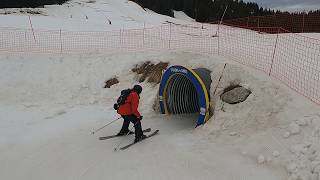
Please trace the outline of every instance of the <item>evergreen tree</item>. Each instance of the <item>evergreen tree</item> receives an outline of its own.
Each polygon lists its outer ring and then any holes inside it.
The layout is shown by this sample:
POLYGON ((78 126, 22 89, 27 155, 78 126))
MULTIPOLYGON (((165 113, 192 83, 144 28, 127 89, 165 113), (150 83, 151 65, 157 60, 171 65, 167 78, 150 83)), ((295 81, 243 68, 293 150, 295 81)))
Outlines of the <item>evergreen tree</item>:
POLYGON ((261 8, 257 3, 251 2, 245 2, 242 0, 131 0, 139 4, 143 7, 148 8, 158 13, 166 15, 173 16, 173 10, 182 11, 192 18, 199 22, 216 21, 220 20, 223 14, 226 7, 228 6, 228 8, 224 18, 225 20, 238 18, 250 16, 261 16, 278 14, 289 13, 287 12, 276 11, 268 9, 261 8))
POLYGON ((40 6, 54 4, 62 4, 69 0, 0 0, 0 8, 30 8, 28 7, 33 8, 40 6))

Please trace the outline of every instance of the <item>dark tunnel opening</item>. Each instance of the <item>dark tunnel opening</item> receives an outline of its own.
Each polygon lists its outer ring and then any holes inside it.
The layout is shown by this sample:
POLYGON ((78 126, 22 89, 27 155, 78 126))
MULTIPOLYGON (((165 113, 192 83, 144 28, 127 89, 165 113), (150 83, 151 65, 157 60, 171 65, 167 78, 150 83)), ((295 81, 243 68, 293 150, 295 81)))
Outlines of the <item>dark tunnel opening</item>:
POLYGON ((210 117, 210 87, 212 82, 211 77, 211 71, 205 68, 190 69, 182 66, 176 65, 177 66, 172 66, 165 71, 162 77, 159 88, 159 97, 160 109, 161 113, 166 114, 171 114, 188 115, 188 117, 193 118, 192 114, 198 115, 196 126, 197 127, 205 123, 210 117))
POLYGON ((171 78, 165 91, 167 99, 166 103, 168 108, 168 112, 172 114, 184 114, 195 113, 199 113, 198 95, 196 90, 193 84, 192 83, 185 75, 181 74, 176 74, 171 78))

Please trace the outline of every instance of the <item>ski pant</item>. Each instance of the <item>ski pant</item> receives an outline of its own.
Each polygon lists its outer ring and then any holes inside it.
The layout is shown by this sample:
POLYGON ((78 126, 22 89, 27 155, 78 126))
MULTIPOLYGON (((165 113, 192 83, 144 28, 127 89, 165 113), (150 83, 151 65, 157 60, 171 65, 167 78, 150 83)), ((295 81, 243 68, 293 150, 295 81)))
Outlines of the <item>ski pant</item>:
POLYGON ((123 120, 124 119, 122 127, 120 131, 121 132, 128 132, 129 130, 129 125, 131 121, 134 125, 135 131, 135 137, 138 138, 142 136, 143 134, 141 125, 141 121, 137 119, 137 117, 133 115, 128 115, 126 116, 122 116, 123 120))

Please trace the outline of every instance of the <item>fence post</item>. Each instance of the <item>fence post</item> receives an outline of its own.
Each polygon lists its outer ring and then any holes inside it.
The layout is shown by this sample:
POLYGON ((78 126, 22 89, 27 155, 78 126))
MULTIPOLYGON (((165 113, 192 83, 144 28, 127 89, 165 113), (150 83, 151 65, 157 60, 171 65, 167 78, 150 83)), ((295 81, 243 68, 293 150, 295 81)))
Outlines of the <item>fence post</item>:
POLYGON ((120 49, 124 48, 122 46, 122 29, 120 29, 119 34, 119 43, 120 49))
POLYGON ((273 68, 275 56, 276 51, 278 44, 277 46, 279 37, 280 29, 278 26, 278 30, 275 44, 272 58, 271 65, 269 72, 269 76, 271 76, 271 73, 273 68))
POLYGON ((60 54, 62 54, 62 32, 61 28, 59 32, 60 40, 60 54))
POLYGON ((145 23, 144 21, 143 34, 143 46, 145 49, 145 23))
POLYGON ((171 23, 169 23, 169 51, 171 48, 171 23))
POLYGON ((303 13, 303 20, 302 33, 304 33, 305 23, 305 13, 303 13))
POLYGON ((36 41, 34 30, 32 24, 31 17, 29 16, 28 15, 29 21, 33 35, 35 43, 36 41))
POLYGON ((218 25, 217 35, 218 37, 218 55, 220 55, 220 25, 218 25))
POLYGON ((258 32, 260 33, 261 32, 260 29, 260 17, 258 17, 258 32))

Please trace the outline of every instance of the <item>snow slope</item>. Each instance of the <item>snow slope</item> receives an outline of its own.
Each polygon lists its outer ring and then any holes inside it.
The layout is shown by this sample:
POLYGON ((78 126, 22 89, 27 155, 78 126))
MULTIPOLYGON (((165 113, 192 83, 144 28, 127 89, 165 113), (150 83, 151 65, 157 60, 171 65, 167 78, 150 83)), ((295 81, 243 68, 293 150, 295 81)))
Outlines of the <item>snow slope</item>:
POLYGON ((0 97, 1 101, 0 132, 1 163, 0 168, 1 179, 123 179, 128 177, 135 179, 209 179, 213 177, 219 179, 286 179, 287 175, 311 176, 314 169, 319 162, 319 144, 318 144, 320 121, 319 107, 310 102, 273 79, 261 73, 239 65, 220 57, 213 57, 181 52, 145 52, 102 55, 72 56, 8 56, 2 55, 0 63, 1 83, 0 97), (149 60, 154 62, 168 61, 172 64, 188 65, 192 67, 206 67, 213 71, 212 76, 215 85, 225 63, 229 63, 219 88, 218 93, 232 81, 237 81, 251 89, 253 93, 246 102, 238 105, 222 105, 219 98, 215 97, 216 115, 204 126, 193 130, 196 116, 165 116, 151 110, 156 97, 158 86, 142 83, 144 88, 140 110, 144 116, 143 127, 149 127, 160 130, 160 134, 147 141, 122 152, 113 152, 113 148, 123 139, 123 145, 132 141, 133 137, 99 141, 97 137, 117 133, 122 123, 117 122, 96 135, 90 135, 91 130, 104 125, 117 117, 112 107, 120 90, 132 86, 135 82, 135 75, 129 70, 137 63, 149 60), (120 83, 109 89, 102 89, 105 80, 116 75, 120 78, 120 83), (284 136, 290 130, 291 123, 298 123, 299 131, 290 133, 288 137, 284 136), (287 166, 296 168, 287 170, 287 166))
MULTIPOLYGON (((0 54, 0 179, 25 180, 121 179, 219 179, 228 180, 232 179, 261 180, 303 179, 319 180, 320 166, 320 107, 263 73, 238 64, 223 57, 181 52, 155 52, 128 53, 110 52, 106 54, 68 55, 0 54), (142 83, 144 90, 142 94, 140 110, 144 116, 143 128, 160 129, 160 134, 124 151, 114 152, 113 148, 122 140, 124 145, 133 140, 133 136, 101 141, 97 137, 116 133, 120 129, 121 121, 116 122, 95 135, 90 135, 91 131, 108 123, 118 117, 112 106, 122 89, 130 87, 136 83, 136 75, 129 70, 137 64, 146 61, 158 62, 163 61, 188 66, 193 68, 205 67, 212 71, 211 103, 215 108, 215 115, 204 126, 194 129, 196 115, 168 116, 160 114, 152 109, 157 96, 158 85, 142 83), (229 105, 221 102, 219 95, 231 82, 236 82, 248 88, 253 92, 245 102, 237 105, 229 105), (104 81, 115 76, 119 77, 120 83, 109 89, 103 89, 104 81), (216 95, 213 94, 225 62, 227 65, 216 95)), ((62 6, 47 6, 43 11, 48 16, 32 15, 31 19, 34 27, 43 29, 88 30, 108 30, 120 28, 133 28, 158 25, 169 21, 183 23, 187 22, 156 14, 149 10, 145 11, 134 3, 123 0, 97 0, 94 4, 76 0, 62 6)), ((1 26, 30 27, 26 14, 0 16, 1 26)))
POLYGON ((196 21, 187 15, 182 11, 174 11, 174 16, 176 19, 180 19, 185 21, 194 22, 196 21))
MULTIPOLYGON (((177 19, 155 13, 147 9, 144 9, 135 3, 125 0, 97 0, 92 3, 88 0, 74 0, 59 6, 61 5, 49 5, 44 8, 39 8, 34 11, 41 11, 43 15, 37 15, 25 13, 20 13, 20 9, 12 9, 0 10, 0 14, 8 13, 12 13, 12 15, 0 15, 1 28, 2 27, 30 28, 29 16, 31 16, 31 21, 34 29, 42 29, 59 30, 59 29, 72 31, 102 31, 113 30, 123 28, 127 29, 134 28, 151 27, 149 26, 159 25, 168 21, 181 24, 185 24, 189 22, 177 19)), ((28 10, 27 8, 22 10, 28 10)))

